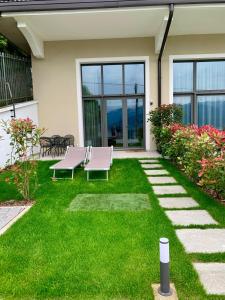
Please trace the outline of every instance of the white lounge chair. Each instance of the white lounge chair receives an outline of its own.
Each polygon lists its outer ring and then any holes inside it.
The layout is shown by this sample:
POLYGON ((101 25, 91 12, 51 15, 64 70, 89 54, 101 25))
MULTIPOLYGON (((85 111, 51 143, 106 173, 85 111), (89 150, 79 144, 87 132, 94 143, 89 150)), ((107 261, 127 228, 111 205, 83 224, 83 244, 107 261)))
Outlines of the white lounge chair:
POLYGON ((68 147, 66 152, 65 155, 64 159, 50 167, 53 171, 53 178, 57 179, 56 178, 56 170, 70 170, 72 171, 72 175, 71 179, 73 179, 74 175, 74 169, 78 166, 85 163, 87 158, 87 148, 83 147, 68 147))
POLYGON ((87 180, 90 180, 89 176, 89 172, 92 171, 106 171, 106 179, 103 180, 108 180, 108 171, 109 171, 113 161, 113 146, 110 147, 90 147, 89 156, 89 161, 85 167, 85 171, 87 171, 87 180))

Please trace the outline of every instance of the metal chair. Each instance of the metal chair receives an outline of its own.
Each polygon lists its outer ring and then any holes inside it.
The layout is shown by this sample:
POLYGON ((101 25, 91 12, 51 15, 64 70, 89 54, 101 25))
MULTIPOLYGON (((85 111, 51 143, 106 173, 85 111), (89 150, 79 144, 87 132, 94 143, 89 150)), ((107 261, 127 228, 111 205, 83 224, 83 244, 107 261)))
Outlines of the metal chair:
POLYGON ((52 146, 51 139, 48 137, 41 137, 40 140, 40 156, 44 157, 45 156, 48 154, 49 155, 51 154, 51 150, 52 146))
POLYGON ((70 135, 65 135, 64 138, 67 139, 67 146, 74 146, 75 140, 74 136, 69 134, 70 135))

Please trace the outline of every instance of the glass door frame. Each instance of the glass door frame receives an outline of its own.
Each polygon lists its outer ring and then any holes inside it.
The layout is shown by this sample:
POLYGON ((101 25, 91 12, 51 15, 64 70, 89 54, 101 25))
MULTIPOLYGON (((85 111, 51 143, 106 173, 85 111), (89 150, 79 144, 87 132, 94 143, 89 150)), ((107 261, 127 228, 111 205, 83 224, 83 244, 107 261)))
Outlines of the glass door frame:
MULTIPOLYGON (((103 86, 102 86, 100 95, 82 96, 82 103, 86 100, 90 100, 99 99, 101 102, 101 126, 102 142, 102 146, 108 146, 107 131, 107 121, 106 100, 122 100, 123 129, 123 147, 119 147, 114 149, 123 150, 144 150, 146 147, 146 61, 123 61, 107 62, 103 63, 99 62, 93 63, 84 63, 80 64, 81 78, 81 86, 83 81, 82 74, 82 70, 81 72, 83 66, 101 66, 101 77, 102 83, 104 83, 103 72, 103 66, 108 65, 121 65, 122 67, 123 94, 105 95, 103 93, 103 86), (143 145, 139 147, 128 147, 128 124, 127 103, 127 99, 143 99, 143 145), (143 83, 144 83, 143 93, 131 94, 125 94, 125 75, 124 77, 125 71, 125 65, 134 65, 136 64, 143 64, 143 75, 144 79, 143 83)), ((85 132, 84 116, 83 118, 83 127, 85 132)), ((84 115, 84 105, 82 105, 83 109, 83 117, 84 115)), ((84 137, 85 140, 85 134, 84 137)))
POLYGON ((101 112, 101 117, 102 127, 101 125, 102 131, 102 145, 106 147, 108 146, 108 133, 107 114, 107 101, 110 100, 121 100, 122 104, 122 108, 123 136, 123 147, 115 147, 115 149, 122 150, 129 150, 131 149, 136 150, 145 149, 145 97, 138 97, 134 96, 136 97, 130 97, 112 98, 102 99, 101 104, 102 114, 101 112), (129 147, 128 142, 128 111, 127 100, 131 100, 129 99, 134 99, 134 100, 138 99, 142 99, 143 101, 143 125, 142 123, 143 131, 143 145, 139 147, 129 147))

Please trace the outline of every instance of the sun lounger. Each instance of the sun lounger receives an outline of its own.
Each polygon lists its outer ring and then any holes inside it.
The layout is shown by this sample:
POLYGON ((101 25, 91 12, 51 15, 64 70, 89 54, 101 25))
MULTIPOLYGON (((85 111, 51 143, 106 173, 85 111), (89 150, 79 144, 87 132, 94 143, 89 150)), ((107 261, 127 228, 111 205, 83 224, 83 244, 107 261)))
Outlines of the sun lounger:
POLYGON ((53 171, 53 178, 56 178, 56 170, 71 170, 72 172, 72 180, 74 176, 74 170, 75 168, 83 163, 85 163, 87 158, 87 148, 83 147, 68 147, 64 159, 50 167, 53 171))
POLYGON ((113 158, 113 147, 90 147, 89 157, 89 161, 85 167, 85 171, 87 171, 87 180, 89 180, 89 172, 92 171, 106 171, 106 180, 108 180, 108 171, 109 171, 112 164, 113 158))

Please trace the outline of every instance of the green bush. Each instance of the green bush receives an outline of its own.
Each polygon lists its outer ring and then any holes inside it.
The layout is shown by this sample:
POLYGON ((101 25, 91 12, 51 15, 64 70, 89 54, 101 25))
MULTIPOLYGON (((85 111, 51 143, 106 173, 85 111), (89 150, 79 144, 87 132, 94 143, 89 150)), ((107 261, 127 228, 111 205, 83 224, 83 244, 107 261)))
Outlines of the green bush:
POLYGON ((175 123, 181 123, 182 121, 182 110, 180 106, 173 104, 169 105, 162 105, 149 113, 149 117, 148 121, 152 122, 151 123, 152 132, 153 132, 156 144, 157 150, 162 154, 165 143, 164 138, 167 142, 168 138, 165 131, 162 135, 162 128, 165 126, 175 123))

